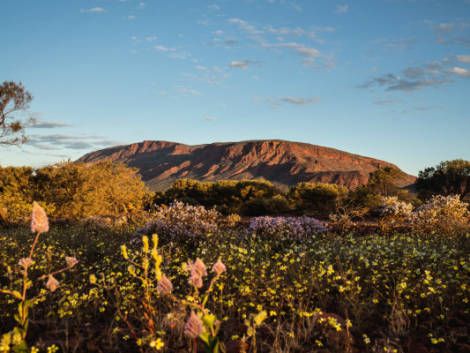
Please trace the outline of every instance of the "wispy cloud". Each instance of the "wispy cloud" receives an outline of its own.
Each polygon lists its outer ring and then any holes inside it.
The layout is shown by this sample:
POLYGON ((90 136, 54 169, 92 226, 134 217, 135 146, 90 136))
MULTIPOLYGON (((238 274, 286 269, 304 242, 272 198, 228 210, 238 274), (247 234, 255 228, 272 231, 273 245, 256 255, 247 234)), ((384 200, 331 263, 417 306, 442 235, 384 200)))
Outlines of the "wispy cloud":
POLYGON ((260 65, 264 62, 257 60, 245 60, 241 61, 232 61, 229 65, 230 68, 240 68, 245 69, 249 67, 247 66, 254 65, 260 65))
MULTIPOLYGON (((308 67, 318 69, 330 69, 335 66, 335 59, 332 54, 328 55, 324 54, 318 49, 306 44, 301 43, 299 39, 292 41, 284 41, 284 37, 303 37, 323 44, 323 41, 317 38, 317 32, 334 32, 334 27, 318 27, 308 30, 308 31, 300 27, 282 27, 278 28, 268 25, 261 27, 257 27, 244 20, 237 18, 231 18, 228 23, 237 24, 239 28, 249 34, 248 38, 254 41, 262 48, 268 48, 279 51, 285 48, 290 48, 292 53, 303 57, 301 62, 308 67), (269 41, 265 38, 269 36, 277 36, 269 41)), ((242 62, 236 62, 236 67, 243 68, 248 67, 242 62)))
POLYGON ((403 102, 403 100, 396 98, 380 98, 382 99, 378 99, 373 103, 375 104, 383 106, 388 106, 403 102))
POLYGON ((470 64, 470 55, 457 55, 456 57, 458 61, 463 63, 470 64))
POLYGON ((470 23, 463 20, 457 20, 453 22, 446 22, 436 23, 433 21, 426 21, 425 23, 430 26, 431 30, 435 33, 436 37, 436 42, 447 45, 461 45, 470 46, 470 23))
POLYGON ((229 21, 229 23, 238 25, 239 28, 244 31, 254 35, 255 34, 261 34, 262 32, 255 27, 256 26, 250 24, 244 20, 243 20, 239 18, 231 18, 227 21, 229 21))
POLYGON ((413 47, 416 43, 416 39, 412 38, 408 39, 390 39, 382 38, 376 40, 372 42, 372 44, 386 49, 395 50, 407 50, 413 47))
POLYGON ((177 49, 168 47, 161 45, 157 45, 153 47, 155 48, 154 49, 158 50, 156 51, 165 52, 174 51, 177 49))
POLYGON ((99 14, 106 12, 106 10, 104 8, 100 7, 93 7, 95 8, 84 9, 80 9, 81 14, 82 13, 99 14))
POLYGON ((453 67, 452 69, 447 70, 447 72, 454 74, 458 76, 463 77, 465 78, 470 77, 470 71, 464 68, 457 67, 453 67))
POLYGON ((346 4, 342 5, 338 4, 340 5, 336 5, 336 10, 335 12, 339 14, 343 14, 348 12, 349 10, 349 5, 346 4))
POLYGON ((218 120, 216 118, 212 116, 207 116, 207 114, 204 118, 204 120, 209 121, 214 121, 218 120))
MULTIPOLYGON (((269 103, 274 107, 278 107, 282 106, 286 104, 296 105, 298 106, 310 104, 317 103, 320 101, 320 97, 302 97, 284 96, 280 96, 278 97, 269 97, 262 100, 268 103, 269 103)), ((261 100, 259 98, 255 98, 256 102, 257 101, 261 100)))
POLYGON ((195 89, 187 87, 181 86, 177 86, 177 88, 178 92, 182 95, 192 95, 201 96, 202 94, 201 92, 195 89))
POLYGON ((28 128, 43 129, 49 129, 66 127, 70 127, 73 125, 62 123, 53 122, 43 121, 34 121, 33 123, 27 126, 28 128))
POLYGON ((120 141, 111 140, 104 136, 84 135, 73 135, 55 134, 41 135, 37 134, 35 135, 30 135, 26 144, 42 150, 61 150, 66 149, 77 150, 96 149, 109 146, 120 145, 120 141))
POLYGON ((389 73, 389 74, 374 78, 359 86, 361 88, 370 88, 376 86, 385 87, 385 91, 411 91, 423 89, 423 88, 433 86, 440 86, 450 82, 450 79, 443 78, 429 79, 431 78, 408 79, 402 78, 393 74, 389 73))
POLYGON ((233 61, 228 65, 232 68, 238 68, 247 69, 248 67, 248 61, 233 61))
MULTIPOLYGON (((457 72, 445 68, 449 63, 447 59, 441 61, 437 61, 418 66, 412 66, 404 68, 401 72, 402 75, 398 75, 391 73, 384 74, 370 79, 358 87, 363 88, 381 87, 388 91, 411 91, 420 90, 430 86, 438 87, 446 84, 452 82, 450 75, 452 73, 457 74, 457 72)), ((461 77, 464 72, 460 71, 461 77)))

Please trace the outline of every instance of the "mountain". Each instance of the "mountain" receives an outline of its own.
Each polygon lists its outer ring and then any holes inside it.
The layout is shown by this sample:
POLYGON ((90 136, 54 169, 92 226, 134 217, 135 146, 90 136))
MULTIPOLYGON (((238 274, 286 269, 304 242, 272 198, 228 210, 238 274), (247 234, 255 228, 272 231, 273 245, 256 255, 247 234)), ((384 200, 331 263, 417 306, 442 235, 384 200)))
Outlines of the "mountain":
MULTIPOLYGON (((176 179, 189 178, 205 181, 228 179, 234 180, 263 178, 281 187, 287 187, 304 181, 309 182, 337 183, 351 189, 367 183, 369 173, 384 167, 399 168, 391 163, 330 148, 303 143, 280 140, 257 140, 251 141, 189 145, 163 141, 145 141, 124 146, 113 147, 89 153, 80 158, 79 162, 91 163, 103 160, 122 162, 131 167, 137 168, 143 179, 151 189, 158 191, 167 189, 176 179)), ((404 187, 414 183, 415 177, 403 172, 402 177, 395 181, 398 186, 404 187)))

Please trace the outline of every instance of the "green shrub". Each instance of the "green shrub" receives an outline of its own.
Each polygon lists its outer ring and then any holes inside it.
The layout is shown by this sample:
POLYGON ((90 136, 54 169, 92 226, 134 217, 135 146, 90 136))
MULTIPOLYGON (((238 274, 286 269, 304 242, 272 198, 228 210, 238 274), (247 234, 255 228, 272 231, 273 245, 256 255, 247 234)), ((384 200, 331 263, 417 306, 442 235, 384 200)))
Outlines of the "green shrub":
POLYGON ((291 188, 288 195, 294 204, 297 212, 305 214, 312 214, 324 216, 328 216, 330 213, 334 213, 341 202, 346 196, 348 191, 345 187, 336 184, 314 183, 302 182, 291 188))

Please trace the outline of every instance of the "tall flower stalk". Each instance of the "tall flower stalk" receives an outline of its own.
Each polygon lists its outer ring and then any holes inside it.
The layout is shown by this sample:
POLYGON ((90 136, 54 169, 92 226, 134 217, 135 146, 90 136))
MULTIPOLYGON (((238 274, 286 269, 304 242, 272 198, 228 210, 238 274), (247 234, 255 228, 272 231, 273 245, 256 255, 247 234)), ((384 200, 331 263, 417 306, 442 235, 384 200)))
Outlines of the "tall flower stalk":
MULTIPOLYGON (((49 231, 49 223, 47 215, 43 208, 37 202, 33 202, 31 221, 31 231, 36 234, 28 256, 19 260, 18 264, 20 268, 19 271, 22 276, 21 286, 20 290, 6 289, 0 289, 0 293, 6 294, 19 300, 18 307, 18 314, 13 317, 18 325, 11 331, 2 335, 0 345, 4 351, 8 352, 10 348, 14 351, 26 351, 27 347, 26 338, 29 325, 29 311, 35 304, 39 298, 46 294, 42 293, 32 298, 28 299, 28 290, 33 286, 33 282, 29 276, 29 270, 34 264, 33 256, 39 239, 40 234, 45 233, 49 231)), ((42 276, 37 279, 39 281, 47 279, 46 287, 50 292, 54 292, 60 285, 59 281, 54 276, 70 269, 76 265, 78 261, 73 257, 66 257, 67 266, 59 270, 42 276)))

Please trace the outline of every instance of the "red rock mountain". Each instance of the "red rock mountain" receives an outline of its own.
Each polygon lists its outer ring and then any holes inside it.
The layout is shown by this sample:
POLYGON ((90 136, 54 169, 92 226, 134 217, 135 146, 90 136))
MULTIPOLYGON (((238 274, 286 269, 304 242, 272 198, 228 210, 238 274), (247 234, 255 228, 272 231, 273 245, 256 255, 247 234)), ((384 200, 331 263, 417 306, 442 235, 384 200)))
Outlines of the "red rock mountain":
MULTIPOLYGON (((176 180, 182 178, 189 178, 205 181, 228 179, 236 180, 264 178, 281 187, 294 185, 299 182, 319 182, 340 184, 352 189, 367 183, 369 173, 384 167, 398 168, 390 163, 329 148, 309 144, 279 140, 261 140, 197 145, 188 145, 163 141, 146 141, 125 146, 113 147, 86 154, 78 161, 89 163, 105 160, 117 161, 138 169, 143 179, 152 190, 165 190, 176 180)), ((403 172, 403 177, 396 181, 397 185, 402 187, 412 184, 416 178, 403 172)))

